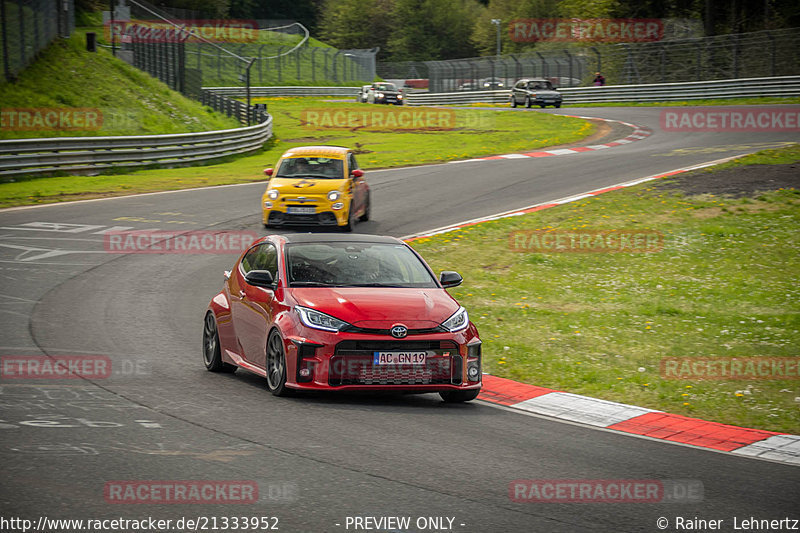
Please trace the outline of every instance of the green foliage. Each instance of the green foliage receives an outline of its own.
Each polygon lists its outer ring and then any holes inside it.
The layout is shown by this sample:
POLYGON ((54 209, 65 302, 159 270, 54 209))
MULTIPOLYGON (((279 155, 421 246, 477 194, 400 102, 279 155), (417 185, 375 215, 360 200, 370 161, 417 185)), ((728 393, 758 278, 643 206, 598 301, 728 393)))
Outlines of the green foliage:
POLYGON ((411 60, 450 59, 474 56, 477 51, 469 38, 476 21, 482 12, 481 5, 475 0, 395 0, 393 15, 397 25, 389 40, 389 47, 395 60, 411 60))
POLYGON ((323 4, 321 21, 319 29, 321 40, 332 46, 343 49, 380 47, 378 58, 382 59, 388 56, 388 39, 393 27, 391 0, 328 0, 323 4))

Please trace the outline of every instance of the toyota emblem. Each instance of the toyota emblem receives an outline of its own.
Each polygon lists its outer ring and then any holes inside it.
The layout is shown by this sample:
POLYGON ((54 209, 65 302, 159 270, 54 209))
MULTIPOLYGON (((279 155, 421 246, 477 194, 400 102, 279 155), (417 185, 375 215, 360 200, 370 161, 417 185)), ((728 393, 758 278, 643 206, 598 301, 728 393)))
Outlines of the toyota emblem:
POLYGON ((408 329, 406 326, 397 324, 393 326, 390 331, 391 335, 396 338, 402 338, 406 337, 408 333, 408 329))

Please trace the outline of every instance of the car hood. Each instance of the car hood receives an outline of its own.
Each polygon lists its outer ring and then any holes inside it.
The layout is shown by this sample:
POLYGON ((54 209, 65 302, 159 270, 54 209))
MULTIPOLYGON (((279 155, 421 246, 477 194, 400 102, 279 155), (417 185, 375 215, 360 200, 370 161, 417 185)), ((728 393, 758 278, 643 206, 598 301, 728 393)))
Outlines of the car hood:
POLYGON ((339 189, 346 180, 342 178, 338 179, 322 178, 272 178, 267 189, 277 189, 282 195, 296 195, 301 196, 305 195, 324 194, 332 190, 339 189))
POLYGON ((290 294, 299 305, 317 310, 359 327, 377 329, 388 329, 399 322, 411 329, 422 329, 436 327, 458 310, 459 305, 445 290, 437 288, 427 289, 405 288, 367 288, 353 287, 331 288, 310 287, 289 289, 290 294))
POLYGON ((534 93, 538 96, 547 97, 554 97, 561 96, 559 92, 554 90, 542 89, 532 90, 531 88, 530 92, 534 93))

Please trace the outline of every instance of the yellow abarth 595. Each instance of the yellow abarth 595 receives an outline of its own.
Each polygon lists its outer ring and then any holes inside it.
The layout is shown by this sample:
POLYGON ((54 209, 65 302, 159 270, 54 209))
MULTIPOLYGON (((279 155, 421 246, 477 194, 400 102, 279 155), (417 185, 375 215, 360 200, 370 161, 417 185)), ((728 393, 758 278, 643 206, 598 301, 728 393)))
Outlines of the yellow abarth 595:
POLYGON ((352 151, 346 147, 325 146, 294 147, 283 154, 275 169, 269 167, 263 171, 270 178, 262 199, 263 221, 265 227, 288 225, 305 225, 338 226, 350 232, 356 219, 366 222, 370 214, 370 191, 352 151))

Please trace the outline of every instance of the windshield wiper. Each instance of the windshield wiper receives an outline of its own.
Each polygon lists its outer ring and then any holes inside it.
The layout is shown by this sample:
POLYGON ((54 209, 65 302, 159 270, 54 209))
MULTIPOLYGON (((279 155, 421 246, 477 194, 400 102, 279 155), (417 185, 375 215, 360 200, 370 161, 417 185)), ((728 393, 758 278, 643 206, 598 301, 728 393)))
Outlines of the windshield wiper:
POLYGON ((315 286, 329 287, 333 287, 337 285, 329 283, 314 281, 293 281, 289 283, 291 287, 315 286))
POLYGON ((409 288, 408 286, 404 285, 391 284, 377 283, 363 283, 359 284, 347 284, 346 287, 376 287, 397 288, 409 288))

